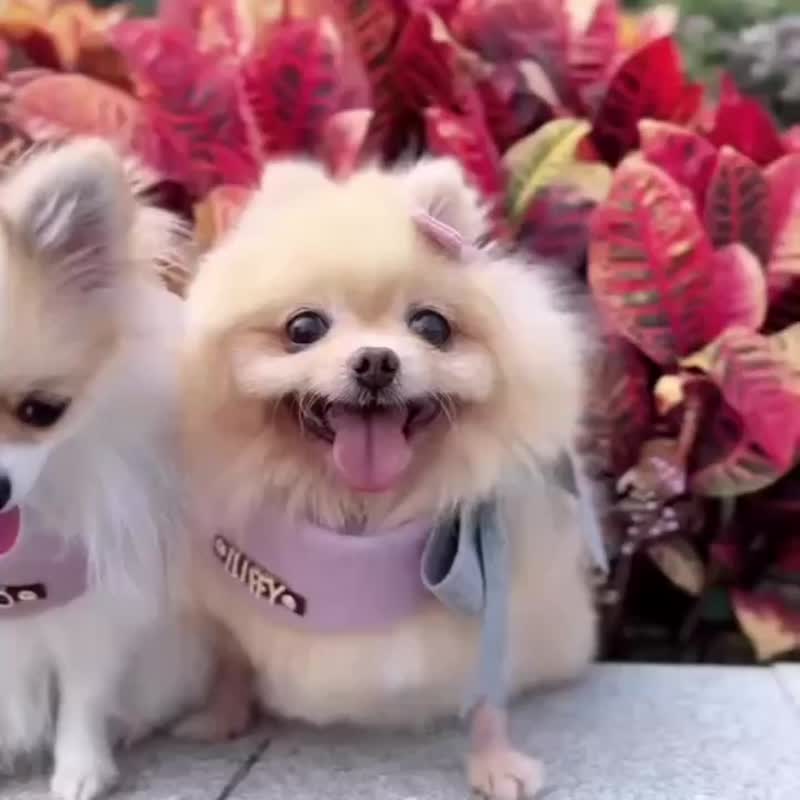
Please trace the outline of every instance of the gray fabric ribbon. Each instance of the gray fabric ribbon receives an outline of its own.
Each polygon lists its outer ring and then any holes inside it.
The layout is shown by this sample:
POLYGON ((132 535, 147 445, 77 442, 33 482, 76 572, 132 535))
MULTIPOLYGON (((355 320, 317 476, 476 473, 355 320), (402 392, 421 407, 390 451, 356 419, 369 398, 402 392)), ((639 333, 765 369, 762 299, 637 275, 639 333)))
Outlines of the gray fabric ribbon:
MULTIPOLYGON (((422 580, 428 590, 450 609, 482 618, 478 660, 474 679, 465 700, 464 711, 469 712, 479 701, 487 701, 496 706, 504 705, 507 694, 508 611, 510 580, 508 537, 496 503, 491 501, 460 510, 455 519, 437 526, 427 542, 422 559, 422 580)), ((606 557, 589 487, 572 454, 566 454, 562 462, 556 465, 554 477, 559 484, 578 497, 582 531, 594 561, 600 569, 607 569, 606 557)))

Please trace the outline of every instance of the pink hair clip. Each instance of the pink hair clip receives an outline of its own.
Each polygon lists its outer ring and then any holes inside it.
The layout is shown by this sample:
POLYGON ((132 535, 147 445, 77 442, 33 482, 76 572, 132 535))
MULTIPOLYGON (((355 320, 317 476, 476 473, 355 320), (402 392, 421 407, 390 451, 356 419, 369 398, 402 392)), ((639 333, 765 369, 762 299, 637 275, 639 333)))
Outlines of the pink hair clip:
POLYGON ((454 260, 463 261, 476 253, 478 249, 464 241, 464 238, 456 229, 433 216, 425 210, 419 210, 412 213, 413 220, 418 230, 427 240, 454 260))

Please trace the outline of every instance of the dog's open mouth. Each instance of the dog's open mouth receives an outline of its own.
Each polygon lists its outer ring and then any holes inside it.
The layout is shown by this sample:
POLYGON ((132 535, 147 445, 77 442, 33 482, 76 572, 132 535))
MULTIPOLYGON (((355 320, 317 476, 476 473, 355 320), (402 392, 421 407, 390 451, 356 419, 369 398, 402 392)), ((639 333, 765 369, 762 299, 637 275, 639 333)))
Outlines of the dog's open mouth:
POLYGON ((353 404, 320 400, 307 404, 293 403, 302 428, 330 444, 333 464, 340 476, 353 490, 369 492, 385 491, 397 483, 409 465, 412 454, 411 442, 416 434, 432 423, 439 416, 440 406, 432 399, 412 400, 401 405, 353 404))

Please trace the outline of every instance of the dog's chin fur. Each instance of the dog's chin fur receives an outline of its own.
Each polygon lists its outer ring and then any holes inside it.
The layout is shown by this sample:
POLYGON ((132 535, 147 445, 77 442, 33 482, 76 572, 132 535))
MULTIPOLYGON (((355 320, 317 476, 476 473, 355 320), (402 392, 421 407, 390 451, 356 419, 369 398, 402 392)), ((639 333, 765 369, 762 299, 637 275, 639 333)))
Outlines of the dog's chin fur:
POLYGON ((113 782, 115 770, 110 748, 115 736, 139 737, 199 699, 207 669, 205 650, 200 640, 180 625, 167 586, 168 571, 179 564, 180 548, 176 539, 182 508, 180 485, 174 463, 176 444, 176 350, 182 333, 183 303, 165 290, 157 274, 158 264, 178 257, 182 233, 171 216, 143 204, 133 192, 120 159, 102 142, 83 140, 26 158, 0 185, 0 396, 0 468, 12 483, 12 503, 31 510, 65 537, 81 537, 89 552, 91 587, 84 596, 63 607, 18 620, 0 620, 0 659, 3 664, 3 689, 0 693, 0 766, 13 767, 20 759, 54 752, 53 792, 63 800, 89 800, 113 782), (15 403, 34 389, 71 400, 65 416, 48 430, 27 429, 13 414, 15 403))
MULTIPOLYGON (((456 164, 440 159, 394 173, 370 168, 336 184, 313 164, 290 162, 268 166, 262 186, 231 233, 204 262, 189 293, 185 364, 185 396, 188 443, 201 517, 212 518, 235 530, 266 501, 280 503, 292 513, 335 528, 357 520, 373 531, 419 515, 435 520, 463 504, 488 496, 500 497, 516 551, 512 618, 512 683, 516 689, 576 675, 590 660, 593 648, 593 616, 572 500, 545 480, 542 466, 571 444, 582 402, 582 332, 541 270, 490 247, 459 259, 434 246, 411 221, 415 212, 427 211, 472 242, 486 234, 486 217, 456 164), (288 397, 337 399, 348 392, 347 358, 362 346, 391 348, 400 358, 399 396, 441 398, 443 412, 413 438, 410 467, 385 491, 366 493, 351 489, 331 463, 330 445, 304 430, 284 401, 288 397), (323 311, 332 324, 319 341, 297 353, 286 341, 285 325, 293 313, 305 309, 323 311), (449 318, 454 337, 442 350, 428 345, 407 328, 409 310, 430 306, 449 318)), ((231 628, 257 668, 263 702, 274 711, 315 721, 420 721, 457 710, 472 667, 477 633, 475 622, 451 614, 435 603, 396 628, 375 634, 320 636, 271 625, 227 593, 220 577, 199 565, 201 601, 231 628)))

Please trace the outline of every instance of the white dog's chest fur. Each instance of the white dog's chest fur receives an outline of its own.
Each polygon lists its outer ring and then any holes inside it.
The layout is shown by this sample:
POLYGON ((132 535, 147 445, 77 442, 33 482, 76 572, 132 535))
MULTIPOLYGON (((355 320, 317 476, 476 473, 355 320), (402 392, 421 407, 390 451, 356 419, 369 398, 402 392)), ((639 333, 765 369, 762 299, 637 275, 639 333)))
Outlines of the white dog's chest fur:
MULTIPOLYGON (((208 609, 231 629, 256 668, 260 699, 268 711, 321 724, 343 721, 397 725, 414 725, 459 712, 475 666, 479 631, 478 621, 450 612, 433 598, 424 610, 388 631, 366 634, 319 634, 273 625, 240 596, 226 591, 228 577, 202 562, 202 590, 208 609)), ((595 633, 588 581, 573 503, 546 490, 512 502, 506 511, 512 538, 514 571, 510 618, 510 655, 511 685, 514 692, 549 682, 569 679, 580 673, 593 656, 595 633), (548 502, 553 515, 542 514, 542 502, 548 502)))
POLYGON ((124 735, 137 735, 177 712, 199 694, 206 672, 205 651, 169 610, 164 558, 166 543, 178 529, 175 480, 171 466, 174 462, 174 389, 166 347, 162 348, 162 364, 152 357, 157 343, 146 340, 119 362, 122 376, 78 434, 53 452, 26 502, 65 533, 83 538, 104 580, 71 603, 30 617, 0 621, 0 661, 3 665, 3 687, 0 693, 0 767, 52 746, 57 718, 67 696, 124 735))

